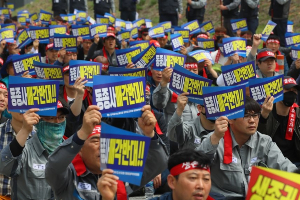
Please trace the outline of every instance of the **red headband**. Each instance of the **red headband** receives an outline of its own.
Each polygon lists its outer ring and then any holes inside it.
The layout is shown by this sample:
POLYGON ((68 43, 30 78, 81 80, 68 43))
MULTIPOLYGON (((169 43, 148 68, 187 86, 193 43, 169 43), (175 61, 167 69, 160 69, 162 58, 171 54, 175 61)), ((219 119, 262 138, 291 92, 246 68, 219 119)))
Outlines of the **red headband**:
POLYGON ((194 69, 198 68, 198 67, 197 63, 185 63, 184 66, 185 69, 194 69))
POLYGON ((87 137, 89 138, 93 136, 94 135, 101 134, 101 125, 96 125, 93 130, 93 132, 87 137))
POLYGON ((275 43, 280 44, 280 41, 275 39, 270 39, 266 41, 267 44, 271 43, 275 43))
POLYGON ((257 59, 258 60, 262 58, 265 57, 273 56, 271 57, 275 58, 275 56, 273 52, 269 51, 264 51, 259 53, 258 52, 257 59))
POLYGON ((69 64, 67 67, 66 65, 63 69, 63 73, 64 73, 69 70, 69 64))
POLYGON ((8 90, 6 89, 8 88, 4 85, 6 84, 0 83, 0 89, 8 90))
POLYGON ((209 37, 205 34, 200 34, 196 37, 199 38, 209 39, 207 38, 209 37))
POLYGON ((293 84, 297 85, 296 81, 292 78, 287 78, 289 79, 284 79, 284 85, 293 84))
POLYGON ((185 162, 175 166, 170 170, 170 174, 174 176, 176 176, 184 172, 195 169, 205 170, 209 172, 210 174, 210 168, 206 166, 200 166, 199 168, 198 163, 197 161, 192 161, 194 162, 185 162))

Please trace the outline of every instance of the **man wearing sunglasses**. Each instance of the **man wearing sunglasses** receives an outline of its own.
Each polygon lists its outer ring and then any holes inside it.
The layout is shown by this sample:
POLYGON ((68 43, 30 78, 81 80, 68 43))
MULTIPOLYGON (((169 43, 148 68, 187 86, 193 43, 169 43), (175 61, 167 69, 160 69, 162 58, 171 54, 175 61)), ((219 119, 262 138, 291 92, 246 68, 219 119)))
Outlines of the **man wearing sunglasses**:
POLYGON ((261 109, 260 105, 250 97, 247 96, 245 100, 245 112, 244 117, 231 120, 224 116, 218 118, 215 123, 215 131, 202 138, 204 138, 200 145, 196 150, 201 150, 210 157, 213 161, 211 168, 212 187, 211 192, 222 194, 229 199, 235 198, 238 199, 244 199, 247 193, 250 174, 252 166, 265 166, 276 169, 292 172, 296 171, 297 167, 289 160, 285 158, 278 146, 273 142, 271 137, 257 131, 261 109))

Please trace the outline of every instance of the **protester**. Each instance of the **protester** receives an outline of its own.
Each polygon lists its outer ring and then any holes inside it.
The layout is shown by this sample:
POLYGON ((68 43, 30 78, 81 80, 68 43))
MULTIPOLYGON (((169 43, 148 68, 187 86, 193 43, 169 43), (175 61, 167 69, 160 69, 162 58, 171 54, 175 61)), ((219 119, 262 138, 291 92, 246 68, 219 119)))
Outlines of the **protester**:
POLYGON ((68 109, 59 102, 57 104, 57 113, 56 117, 44 116, 39 116, 36 112, 40 110, 35 108, 26 111, 23 115, 23 123, 22 127, 18 132, 15 139, 12 140, 7 146, 3 148, 0 154, 1 159, 0 164, 0 173, 12 178, 12 199, 51 199, 51 189, 45 179, 45 167, 48 160, 48 156, 56 149, 63 140, 62 137, 64 133, 66 122, 65 120, 68 113, 69 113, 68 109), (32 131, 34 126, 36 127, 37 131, 30 140, 26 140, 32 131))
MULTIPOLYGON (((77 191, 78 196, 87 200, 92 199, 98 199, 102 193, 97 193, 97 179, 101 176, 102 172, 100 169, 100 142, 99 133, 90 135, 92 132, 94 127, 101 122, 101 114, 99 111, 100 108, 96 106, 89 106, 84 116, 82 128, 70 138, 63 143, 49 158, 46 168, 46 179, 53 189, 55 198, 60 199, 74 199, 74 191, 77 191), (79 182, 83 182, 89 185, 91 190, 86 190, 82 188, 78 187, 79 182), (74 158, 76 159, 76 163, 71 163, 74 158)), ((146 106, 142 108, 143 113, 142 117, 138 119, 138 124, 145 136, 152 138, 142 179, 141 185, 145 185, 149 181, 166 167, 167 156, 158 140, 154 130, 156 119, 150 110, 150 106, 146 106), (161 163, 156 168, 152 167, 157 163, 161 163)), ((138 189, 138 186, 130 185, 133 190, 138 189)))
POLYGON ((183 8, 182 4, 182 0, 160 0, 158 1, 159 13, 159 22, 171 21, 173 27, 174 26, 178 26, 178 19, 181 19, 182 17, 183 8))
POLYGON ((297 166, 300 166, 300 150, 298 147, 300 143, 300 139, 299 138, 300 132, 298 124, 299 122, 299 109, 296 103, 297 95, 300 87, 293 78, 285 75, 283 83, 283 100, 273 104, 274 97, 266 99, 262 107, 261 117, 260 117, 258 129, 261 133, 268 135, 272 138, 273 142, 275 142, 286 158, 287 158, 297 166))
POLYGON ((69 63, 71 59, 72 60, 77 60, 77 52, 68 51, 67 52, 65 48, 62 48, 58 53, 58 58, 54 63, 54 65, 64 66, 64 64, 69 63))
MULTIPOLYGON (((171 156, 168 161, 168 168, 171 172, 167 178, 168 184, 172 191, 165 194, 159 197, 152 198, 152 200, 161 200, 184 199, 198 199, 209 200, 213 199, 209 195, 211 186, 211 182, 210 167, 211 163, 208 157, 204 153, 191 150, 181 150, 171 156)), ((119 180, 117 176, 113 175, 113 170, 109 169, 105 169, 102 176, 98 181, 98 189, 102 195, 102 198, 108 200, 113 200, 117 189, 116 185, 117 185, 116 181, 119 180)))
POLYGON ((281 46, 285 47, 286 45, 285 38, 285 34, 287 31, 287 24, 289 13, 290 8, 291 0, 271 0, 269 11, 269 15, 271 16, 271 20, 277 24, 274 29, 274 34, 280 37, 280 42, 281 46))
POLYGON ((208 120, 206 117, 206 113, 204 105, 197 105, 197 110, 199 114, 199 117, 194 118, 193 121, 189 120, 188 121, 184 120, 185 116, 182 116, 185 108, 188 103, 188 99, 187 95, 190 93, 183 93, 178 96, 177 101, 177 106, 176 110, 170 120, 168 126, 168 135, 169 139, 179 144, 179 149, 186 148, 194 149, 200 145, 202 137, 206 135, 214 130, 215 122, 214 120, 208 120))
POLYGON ((4 112, 7 108, 8 102, 8 92, 6 84, 2 81, 0 79, 0 124, 4 123, 5 121, 6 123, 7 118, 3 116, 4 112))
POLYGON ((45 63, 50 64, 54 64, 57 59, 58 59, 58 51, 53 49, 53 43, 49 44, 46 47, 46 57, 41 59, 43 60, 42 61, 45 63))
POLYGON ((90 48, 93 43, 91 39, 83 39, 82 46, 81 44, 78 48, 78 51, 77 60, 85 60, 87 58, 88 54, 90 48))
POLYGON ((261 109, 260 105, 250 97, 245 97, 245 112, 244 117, 231 120, 224 116, 218 118, 215 123, 215 131, 205 136, 200 145, 196 150, 202 150, 206 154, 214 161, 211 167, 212 190, 210 191, 221 194, 228 198, 235 198, 240 197, 244 198, 247 192, 250 172, 251 172, 251 167, 258 165, 291 172, 297 171, 297 167, 288 159, 284 157, 277 145, 273 142, 271 137, 257 131, 261 109))

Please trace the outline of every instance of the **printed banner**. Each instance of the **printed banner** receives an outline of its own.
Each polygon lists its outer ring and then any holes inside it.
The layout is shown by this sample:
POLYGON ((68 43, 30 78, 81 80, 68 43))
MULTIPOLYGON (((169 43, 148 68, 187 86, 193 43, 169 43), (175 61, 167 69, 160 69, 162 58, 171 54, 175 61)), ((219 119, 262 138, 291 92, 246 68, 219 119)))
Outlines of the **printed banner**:
POLYGON ((12 58, 13 65, 14 71, 15 76, 18 76, 23 74, 24 72, 29 71, 30 76, 31 75, 35 75, 36 74, 34 69, 33 62, 36 61, 41 62, 41 55, 38 53, 34 54, 26 54, 14 56, 12 58))
POLYGON ((15 33, 17 29, 16 28, 16 24, 12 23, 8 23, 10 24, 1 24, 1 28, 3 29, 4 28, 9 29, 13 29, 15 33))
POLYGON ((18 12, 17 11, 17 15, 27 16, 26 17, 26 18, 30 18, 29 17, 30 14, 28 10, 22 10, 18 12))
POLYGON ((262 32, 262 37, 261 39, 266 42, 266 41, 273 30, 276 26, 277 24, 273 22, 272 22, 270 19, 262 32))
POLYGON ((7 8, 11 10, 12 11, 14 11, 14 4, 12 3, 5 3, 7 4, 7 8))
POLYGON ((199 25, 198 20, 195 20, 191 21, 187 23, 182 25, 181 27, 185 29, 188 29, 190 32, 190 34, 193 34, 201 32, 200 26, 199 25))
POLYGON ((49 43, 50 33, 49 28, 47 27, 30 26, 29 26, 29 30, 30 36, 32 40, 38 39, 40 43, 44 43, 47 44, 49 43))
POLYGON ((18 35, 16 39, 17 48, 21 49, 22 48, 31 43, 32 41, 26 29, 23 29, 18 35))
POLYGON ((39 108, 39 111, 36 113, 42 116, 56 116, 57 112, 57 101, 59 93, 59 81, 44 80, 40 79, 24 78, 16 76, 9 76, 9 83, 8 102, 8 106, 11 112, 24 113, 29 109, 34 108, 39 108))
POLYGON ((66 34, 67 32, 67 27, 63 25, 51 25, 49 26, 50 30, 50 37, 53 38, 54 36, 54 34, 66 34))
POLYGON ((156 26, 154 27, 149 29, 148 35, 152 38, 164 37, 165 35, 165 31, 163 26, 156 26))
POLYGON ((119 27, 125 29, 126 29, 126 22, 124 20, 120 19, 117 18, 115 21, 115 27, 119 27))
POLYGON ((147 154, 149 149, 151 138, 145 136, 130 132, 114 127, 102 122, 101 125, 101 137, 100 139, 101 143, 100 154, 101 166, 101 170, 108 169, 106 168, 114 170, 114 175, 118 176, 121 181, 130 183, 136 185, 140 185, 143 173, 144 167, 146 163, 147 154))
POLYGON ((207 21, 209 22, 205 22, 200 25, 200 29, 202 33, 203 32, 215 33, 214 27, 212 21, 207 21))
POLYGON ((155 60, 153 68, 155 70, 162 71, 163 69, 167 67, 174 68, 175 66, 175 64, 177 64, 183 67, 185 63, 186 57, 185 55, 168 50, 160 48, 157 48, 156 53, 155 60))
POLYGON ((203 50, 196 50, 198 51, 193 51, 187 54, 190 56, 194 57, 197 61, 199 63, 205 61, 205 58, 209 59, 212 63, 213 65, 214 63, 211 56, 210 52, 203 50))
POLYGON ((38 21, 38 17, 37 13, 34 13, 29 16, 29 17, 31 21, 37 22, 38 21))
POLYGON ((149 41, 143 40, 138 40, 136 41, 130 41, 129 44, 130 48, 133 47, 140 47, 141 49, 141 51, 143 51, 149 47, 150 43, 149 41))
POLYGON ((125 22, 126 24, 126 30, 131 30, 133 27, 133 25, 131 21, 127 21, 125 22))
POLYGON ((95 35, 98 34, 100 38, 101 37, 106 37, 107 35, 107 31, 108 25, 106 24, 94 24, 90 26, 90 34, 91 38, 94 38, 95 35))
POLYGON ((87 17, 87 13, 84 11, 79 10, 75 9, 74 11, 74 15, 75 14, 77 19, 86 19, 87 17))
POLYGON ((52 16, 52 13, 45 11, 41 9, 40 11, 39 18, 39 19, 42 23, 43 24, 48 25, 51 20, 52 16))
POLYGON ((208 51, 215 51, 215 43, 214 39, 207 39, 201 38, 197 38, 198 46, 208 51))
POLYGON ((141 48, 139 47, 135 47, 131 48, 123 49, 115 50, 115 51, 117 62, 119 67, 126 67, 127 65, 128 64, 132 62, 132 58, 141 53, 141 48))
POLYGON ((203 94, 202 87, 204 87, 211 86, 212 82, 212 80, 208 79, 193 73, 186 69, 176 64, 173 70, 173 73, 170 80, 169 88, 178 94, 184 93, 185 92, 189 92, 189 96, 188 94, 187 96, 190 102, 193 102, 198 104, 203 105, 203 94))
POLYGON ((242 19, 232 19, 230 20, 232 29, 235 32, 239 31, 238 30, 242 31, 246 31, 248 30, 247 23, 246 19, 244 18, 242 19))
POLYGON ((130 31, 121 31, 123 32, 119 32, 117 37, 120 41, 125 40, 123 41, 128 42, 130 38, 130 31))
POLYGON ((283 100, 283 81, 284 77, 283 75, 280 75, 276 76, 267 78, 249 79, 249 82, 250 96, 256 101, 260 104, 264 104, 263 103, 267 96, 273 96, 274 98, 274 103, 278 102, 283 100))
POLYGON ((138 19, 132 22, 133 23, 133 27, 137 27, 140 28, 142 24, 145 24, 145 19, 138 19))
POLYGON ((26 26, 26 17, 24 16, 18 15, 17 18, 18 22, 23 26, 26 26))
POLYGON ((181 34, 173 34, 169 37, 171 37, 171 41, 173 49, 173 51, 179 51, 182 49, 180 48, 184 46, 184 42, 182 37, 181 34))
POLYGON ((96 14, 98 15, 96 15, 96 20, 97 24, 109 24, 109 18, 105 17, 101 15, 96 14))
POLYGON ((300 59, 300 47, 298 46, 299 47, 293 46, 291 48, 291 58, 294 60, 300 59))
POLYGON ((152 28, 153 27, 152 22, 150 19, 145 19, 146 27, 148 28, 152 28))
POLYGON ((246 39, 239 37, 231 37, 229 38, 223 38, 223 51, 224 57, 229 57, 233 55, 235 54, 233 53, 237 53, 239 56, 246 57, 246 39))
POLYGON ((156 49, 154 45, 152 44, 139 54, 136 56, 132 58, 132 62, 134 63, 136 67, 142 68, 146 68, 152 64, 154 62, 156 53, 156 49))
POLYGON ((71 22, 76 21, 76 15, 74 14, 60 14, 60 16, 61 16, 63 20, 68 21, 69 23, 73 23, 71 22))
POLYGON ((55 34, 54 35, 54 42, 53 49, 58 50, 59 50, 64 47, 67 50, 65 51, 77 52, 77 40, 76 36, 65 35, 55 34))
POLYGON ((246 86, 244 85, 240 85, 238 86, 215 87, 203 87, 203 91, 204 103, 206 114, 206 118, 209 119, 215 120, 221 116, 225 116, 229 119, 234 119, 244 117, 245 109, 245 100, 246 96, 245 92, 246 90, 246 86))
POLYGON ((288 21, 287 26, 287 32, 292 33, 293 33, 293 22, 292 21, 288 21))
POLYGON ((274 169, 259 167, 253 166, 251 170, 251 175, 250 173, 251 178, 249 183, 247 195, 246 200, 266 199, 271 200, 284 199, 295 200, 299 199, 300 195, 300 175, 295 173, 288 172, 274 169))
POLYGON ((121 118, 134 118, 141 117, 142 113, 141 109, 145 104, 145 88, 146 86, 144 77, 128 77, 100 76, 94 76, 93 81, 93 105, 99 106, 102 117, 121 118))
POLYGON ((7 8, 0 8, 0 15, 4 15, 4 18, 10 18, 9 9, 7 8))
POLYGON ((167 22, 162 22, 156 25, 159 26, 163 26, 164 28, 164 32, 171 32, 171 29, 172 25, 171 21, 165 21, 167 22))
POLYGON ((88 25, 72 25, 72 35, 78 37, 80 36, 81 37, 84 39, 90 39, 90 29, 88 25))
POLYGON ((290 47, 295 45, 299 45, 300 43, 300 34, 298 33, 285 33, 285 39, 287 47, 290 47))
POLYGON ((14 33, 13 29, 2 28, 1 30, 0 28, 0 42, 4 40, 6 40, 6 42, 13 43, 14 43, 14 33))
POLYGON ((147 73, 147 69, 145 68, 140 68, 132 69, 117 67, 110 67, 109 70, 109 75, 112 76, 125 76, 138 77, 142 77, 146 78, 147 73))
POLYGON ((223 66, 221 67, 222 71, 222 75, 226 86, 239 85, 248 85, 249 83, 249 79, 254 79, 256 78, 255 61, 251 61, 249 62, 241 63, 230 65, 223 66))
MULTIPOLYGON (((94 20, 92 17, 88 16, 86 19, 89 23, 93 25, 94 24, 96 24, 95 18, 94 20)), ((108 22, 107 23, 108 25, 108 22)))
POLYGON ((76 60, 71 60, 69 63, 69 84, 72 85, 73 85, 78 77, 85 78, 88 82, 84 85, 87 86, 92 87, 93 85, 93 77, 96 75, 101 75, 102 65, 102 63, 86 61, 76 60))
POLYGON ((139 38, 138 37, 138 29, 136 26, 134 29, 133 27, 130 31, 130 34, 133 39, 139 38))
POLYGON ((175 28, 174 30, 174 34, 181 34, 183 39, 185 43, 188 43, 189 41, 189 37, 190 31, 186 29, 180 28, 175 28))
POLYGON ((34 61, 33 62, 34 70, 35 70, 37 77, 41 79, 56 80, 63 80, 63 76, 62 67, 58 65, 53 65, 40 62, 34 61))
POLYGON ((116 19, 115 18, 112 14, 108 13, 105 13, 104 17, 107 17, 109 19, 109 23, 114 24, 116 19))

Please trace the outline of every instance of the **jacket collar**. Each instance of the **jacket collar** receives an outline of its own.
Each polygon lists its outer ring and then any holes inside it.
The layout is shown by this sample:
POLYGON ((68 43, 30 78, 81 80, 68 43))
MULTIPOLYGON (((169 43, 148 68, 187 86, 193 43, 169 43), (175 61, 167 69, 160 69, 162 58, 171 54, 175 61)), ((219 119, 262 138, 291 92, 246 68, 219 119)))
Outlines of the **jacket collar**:
POLYGON ((86 166, 85 165, 83 161, 81 156, 78 153, 73 160, 72 163, 75 169, 77 176, 81 176, 82 175, 86 172, 87 172, 86 166))

